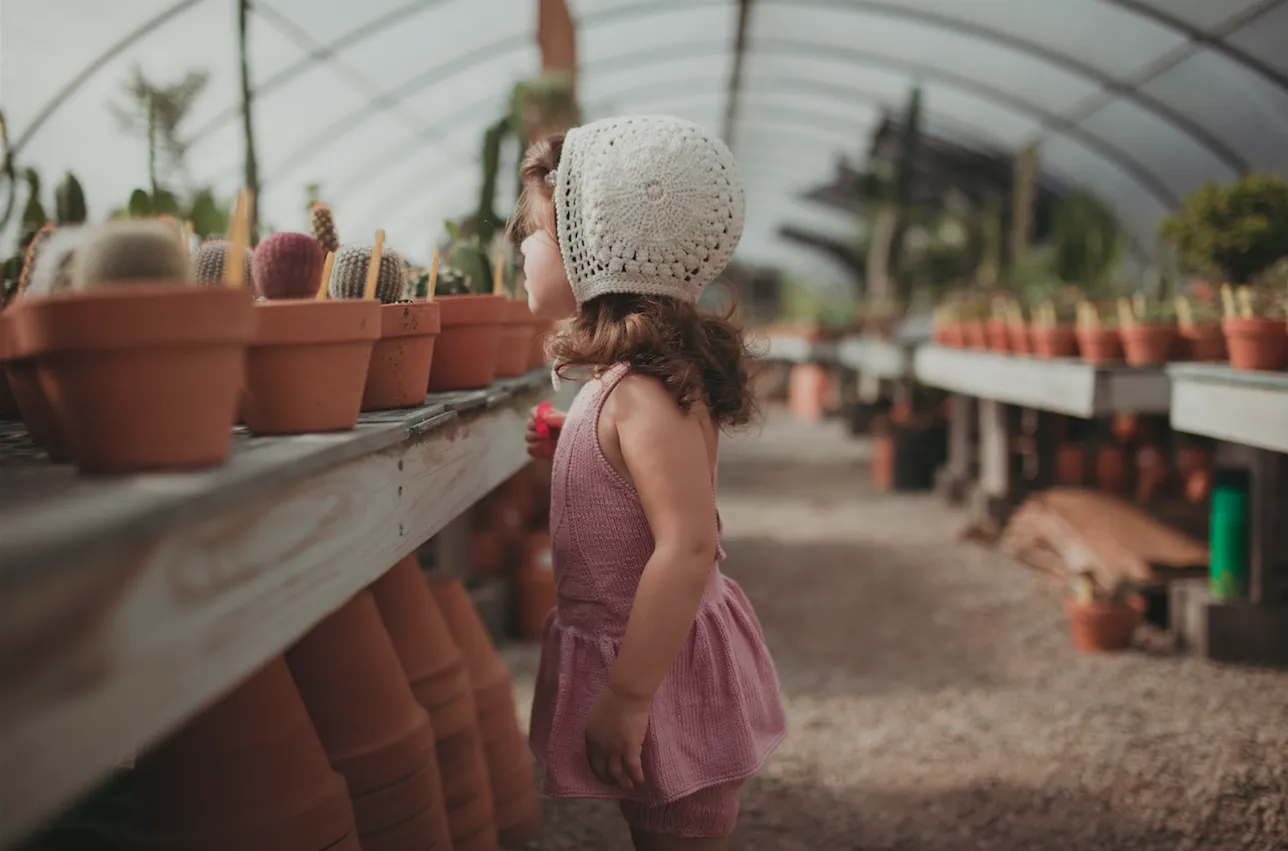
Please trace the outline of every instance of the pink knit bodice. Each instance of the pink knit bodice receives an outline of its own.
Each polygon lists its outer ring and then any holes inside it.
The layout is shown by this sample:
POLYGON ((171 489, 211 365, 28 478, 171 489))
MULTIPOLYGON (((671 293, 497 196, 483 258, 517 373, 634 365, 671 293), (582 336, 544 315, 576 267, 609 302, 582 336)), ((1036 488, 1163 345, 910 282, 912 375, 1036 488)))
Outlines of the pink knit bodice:
MULTIPOLYGON (((636 491, 608 462, 598 440, 598 419, 606 399, 627 371, 620 366, 584 386, 568 412, 554 457, 550 523, 558 603, 547 622, 532 714, 531 746, 544 767, 546 794, 571 797, 627 797, 625 793, 597 781, 586 762, 584 740, 586 718, 607 682, 629 615, 641 574, 654 549, 653 537, 636 491)), ((785 733, 786 725, 775 672, 755 614, 739 587, 719 571, 722 549, 711 566, 702 603, 686 643, 654 698, 644 753, 646 790, 631 796, 655 803, 671 801, 702 788, 754 774, 785 733)))

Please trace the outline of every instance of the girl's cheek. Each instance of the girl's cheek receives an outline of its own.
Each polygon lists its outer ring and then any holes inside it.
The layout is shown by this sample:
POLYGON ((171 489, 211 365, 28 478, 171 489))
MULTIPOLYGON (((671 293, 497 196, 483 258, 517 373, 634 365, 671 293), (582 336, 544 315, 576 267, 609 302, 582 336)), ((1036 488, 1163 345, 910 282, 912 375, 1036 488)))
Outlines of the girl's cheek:
POLYGON ((572 313, 576 309, 575 299, 565 275, 561 259, 556 251, 538 249, 525 254, 524 267, 529 306, 537 318, 560 319, 572 313))

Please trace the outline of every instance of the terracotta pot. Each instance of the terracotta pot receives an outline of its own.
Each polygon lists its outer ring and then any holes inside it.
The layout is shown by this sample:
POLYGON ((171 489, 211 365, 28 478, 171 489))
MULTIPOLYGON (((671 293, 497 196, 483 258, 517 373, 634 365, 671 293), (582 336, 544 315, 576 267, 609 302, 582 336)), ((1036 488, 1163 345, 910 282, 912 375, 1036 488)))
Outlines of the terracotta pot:
POLYGON ((1007 324, 1006 330, 1008 337, 1010 350, 1017 354, 1031 354, 1033 350, 1031 340, 1030 328, 1028 323, 1012 323, 1007 324))
POLYGON ((1069 487, 1082 487, 1085 481, 1085 446, 1081 443, 1064 443, 1057 448, 1055 458, 1055 478, 1059 485, 1069 487))
POLYGON ((83 472, 109 474, 205 468, 223 463, 229 454, 247 346, 255 327, 250 291, 179 284, 137 284, 129 283, 26 299, 13 308, 14 356, 34 359, 40 384, 71 457, 83 472))
POLYGON ((360 411, 374 344, 381 332, 381 304, 375 300, 355 299, 293 300, 255 302, 259 328, 248 352, 245 395, 241 409, 248 429, 254 434, 277 435, 341 431, 354 428, 360 411))
POLYGON ((413 775, 427 767, 433 754, 434 736, 427 714, 413 696, 397 652, 371 593, 365 590, 319 624, 285 654, 292 673, 332 765, 346 777, 351 795, 357 796, 413 775))
POLYGON ((965 332, 962 323, 958 322, 947 322, 942 324, 942 345, 952 348, 965 348, 965 332))
POLYGON ((453 838, 468 837, 488 828, 495 832, 494 808, 486 758, 482 741, 475 729, 467 733, 439 741, 438 754, 440 770, 444 779, 444 797, 447 815, 453 838), (480 829, 485 813, 487 820, 480 829))
POLYGON ((438 392, 484 388, 491 384, 495 377, 497 362, 509 300, 502 295, 462 295, 436 297, 441 310, 441 330, 428 382, 428 392, 438 392))
POLYGON ((1085 604, 1066 597, 1065 608, 1070 620, 1073 643, 1077 649, 1089 652, 1122 651, 1130 646, 1132 636, 1143 619, 1144 603, 1138 596, 1127 603, 1118 604, 1102 601, 1085 604))
MULTIPOLYGON (((534 840, 540 835, 542 826, 539 801, 535 793, 530 800, 526 799, 521 803, 522 810, 518 804, 506 811, 498 820, 504 819, 510 825, 499 830, 499 840, 502 848, 519 848, 534 840)), ((470 851, 474 846, 457 845, 457 851, 470 851)))
POLYGON ((456 645, 463 655, 472 685, 476 692, 494 686, 503 679, 509 685, 509 671, 497 653, 484 625, 465 588, 459 579, 446 579, 430 586, 456 645))
POLYGON ((517 591, 518 627, 519 637, 534 642, 542 637, 547 619, 557 602, 557 598, 553 575, 553 565, 549 534, 543 531, 529 532, 524 560, 516 579, 517 591))
POLYGON ((344 779, 332 770, 283 659, 279 656, 164 742, 142 754, 134 766, 136 847, 180 851, 236 848, 251 851, 319 851, 355 833, 355 823, 344 779))
MULTIPOLYGON (((0 369, 0 419, 17 418, 20 414, 16 399, 4 370, 0 369)), ((0 368, 9 358, 9 341, 11 333, 7 320, 8 313, 0 312, 0 368)))
POLYGON ((53 462, 62 463, 70 460, 66 441, 39 380, 35 359, 11 359, 4 364, 4 372, 7 384, 12 390, 17 408, 31 439, 42 448, 53 462))
POLYGON ((546 342, 555 330, 555 323, 547 320, 539 320, 535 328, 531 346, 529 352, 527 367, 530 370, 544 368, 548 363, 545 350, 546 342))
POLYGON ((978 350, 988 350, 988 339, 985 324, 983 320, 969 320, 963 323, 966 346, 971 349, 978 350))
POLYGON ((1136 502, 1144 504, 1152 502, 1159 494, 1168 477, 1168 470, 1162 453, 1155 443, 1148 443, 1138 447, 1136 451, 1136 502))
POLYGON ((426 389, 436 340, 440 330, 439 306, 436 302, 420 301, 381 305, 381 338, 374 344, 362 399, 362 411, 382 410, 422 405, 425 401, 426 389))
POLYGON ((1097 447, 1096 462, 1096 484, 1099 489, 1112 494, 1121 495, 1127 493, 1127 461, 1125 449, 1119 445, 1109 444, 1101 444, 1097 447))
POLYGON ((1033 342, 1033 353, 1041 358, 1070 358, 1078 353, 1078 337, 1072 325, 1031 325, 1029 327, 1029 336, 1033 342))
POLYGON ((479 529, 472 532, 470 551, 470 569, 474 574, 494 576, 505 574, 505 539, 499 531, 491 529, 479 529))
POLYGON ((499 842, 499 836, 494 826, 473 836, 453 841, 453 851, 495 851, 499 842))
POLYGON ((1184 483, 1184 494, 1187 501, 1193 504, 1203 503, 1208 497, 1211 485, 1212 473, 1210 469, 1197 469, 1185 476, 1184 483))
POLYGON ((985 330, 989 349, 1001 353, 1011 352, 1010 337, 1006 320, 991 317, 986 323, 985 330))
POLYGON ((831 393, 830 383, 832 379, 828 370, 817 364, 804 363, 792 365, 790 372, 788 394, 789 408, 798 419, 808 422, 818 421, 823 415, 827 399, 831 393))
POLYGON ((1199 470, 1207 469, 1209 465, 1207 452, 1201 447, 1191 444, 1184 444, 1177 449, 1176 462, 1176 469, 1183 475, 1188 475, 1199 470))
POLYGON ((506 307, 505 319, 497 356, 496 377, 501 378, 522 376, 527 370, 533 341, 537 328, 537 321, 533 316, 525 300, 509 300, 506 307))
POLYGON ((1083 362, 1098 365, 1113 364, 1121 361, 1122 355, 1121 338, 1117 329, 1113 327, 1080 325, 1075 328, 1078 345, 1083 362))
POLYGON ((438 741, 465 733, 478 734, 478 717, 471 684, 462 660, 460 667, 454 670, 450 676, 445 674, 435 678, 439 693, 447 689, 449 680, 455 694, 447 699, 436 699, 430 692, 431 681, 422 681, 416 684, 413 690, 422 705, 432 704, 433 708, 429 710, 438 741))
POLYGON ((431 757, 431 763, 424 769, 410 777, 373 791, 352 797, 352 804, 356 823, 361 826, 360 834, 364 845, 371 834, 391 828, 416 817, 423 817, 433 832, 434 842, 429 847, 450 848, 450 833, 443 796, 442 781, 436 759, 431 757), (429 808, 425 807, 425 801, 431 802, 429 808))
POLYGON ((495 810, 499 814, 506 809, 518 809, 527 799, 536 800, 536 785, 530 760, 525 756, 521 763, 512 768, 508 773, 495 777, 492 781, 495 810))
POLYGON ((894 482, 895 444, 893 435, 889 433, 880 433, 873 438, 870 460, 870 478, 874 487, 881 492, 892 491, 894 482))
POLYGON ((407 680, 414 684, 457 669, 462 665, 462 658, 436 602, 414 552, 400 560, 371 585, 369 589, 407 680))
POLYGON ((1178 328, 1178 337, 1186 342, 1185 357, 1192 361, 1213 362, 1223 362, 1228 358, 1224 333, 1219 322, 1211 322, 1184 326, 1178 328))
POLYGON ((1167 363, 1176 337, 1176 326, 1169 323, 1137 323, 1119 329, 1120 339, 1126 362, 1133 366, 1157 366, 1167 363))
POLYGON ((490 794, 484 790, 451 809, 451 833, 453 838, 469 838, 490 827, 496 830, 494 805, 490 794))
POLYGON ((441 814, 428 810, 398 824, 381 830, 360 834, 361 851, 439 851, 439 849, 453 849, 450 832, 445 829, 441 814))
POLYGON ((1111 433, 1121 442, 1128 442, 1134 439, 1138 433, 1140 421, 1138 417, 1134 412, 1126 411, 1118 411, 1113 414, 1111 421, 1111 433))
POLYGON ((1283 320, 1258 318, 1226 317, 1221 323, 1229 354, 1230 363, 1233 368, 1243 370, 1282 370, 1288 357, 1288 329, 1283 320))

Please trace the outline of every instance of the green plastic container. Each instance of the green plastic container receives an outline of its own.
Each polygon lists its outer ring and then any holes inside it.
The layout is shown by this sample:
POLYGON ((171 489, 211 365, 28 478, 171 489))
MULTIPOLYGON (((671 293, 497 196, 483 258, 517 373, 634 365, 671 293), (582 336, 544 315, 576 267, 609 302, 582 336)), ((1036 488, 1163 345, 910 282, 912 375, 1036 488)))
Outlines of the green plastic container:
POLYGON ((1209 574, 1210 592, 1213 598, 1223 600, 1239 599, 1245 597, 1248 566, 1249 534, 1248 506, 1249 476, 1246 470, 1222 469, 1214 472, 1210 513, 1210 559, 1209 574))

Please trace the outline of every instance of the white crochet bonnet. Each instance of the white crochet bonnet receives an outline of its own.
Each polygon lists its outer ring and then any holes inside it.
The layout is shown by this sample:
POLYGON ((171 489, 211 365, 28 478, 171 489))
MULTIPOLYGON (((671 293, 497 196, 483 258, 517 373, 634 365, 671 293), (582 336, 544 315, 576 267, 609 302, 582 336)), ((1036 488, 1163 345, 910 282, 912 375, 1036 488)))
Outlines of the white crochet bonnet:
POLYGON ((578 304, 607 293, 634 293, 667 296, 691 302, 727 267, 743 232, 745 212, 744 192, 732 153, 725 144, 691 122, 662 114, 603 119, 567 131, 557 170, 546 179, 553 184, 558 240, 568 278, 578 304))

